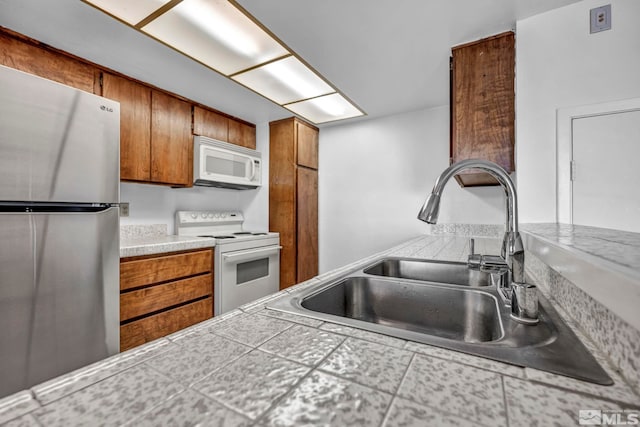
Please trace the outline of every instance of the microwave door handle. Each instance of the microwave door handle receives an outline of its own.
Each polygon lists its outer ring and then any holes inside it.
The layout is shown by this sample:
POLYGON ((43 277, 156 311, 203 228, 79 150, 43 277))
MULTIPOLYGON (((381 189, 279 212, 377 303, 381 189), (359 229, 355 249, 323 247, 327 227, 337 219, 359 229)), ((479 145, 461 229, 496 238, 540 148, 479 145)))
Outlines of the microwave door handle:
POLYGON ((254 160, 250 158, 249 160, 251 165, 251 175, 249 179, 251 181, 253 181, 254 178, 256 173, 256 168, 254 160))
POLYGON ((272 246, 264 248, 237 252, 227 254, 222 254, 222 257, 225 263, 233 263, 244 262, 262 258, 278 252, 282 249, 282 246, 272 246))

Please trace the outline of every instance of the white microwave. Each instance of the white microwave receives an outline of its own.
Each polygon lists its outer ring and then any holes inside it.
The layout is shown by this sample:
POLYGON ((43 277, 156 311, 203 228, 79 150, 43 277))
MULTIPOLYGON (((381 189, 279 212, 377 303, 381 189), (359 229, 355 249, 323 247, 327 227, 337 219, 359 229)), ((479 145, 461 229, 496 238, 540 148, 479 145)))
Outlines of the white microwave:
POLYGON ((194 185, 236 189, 254 189, 261 186, 261 164, 262 160, 260 152, 236 145, 201 136, 194 136, 194 185))

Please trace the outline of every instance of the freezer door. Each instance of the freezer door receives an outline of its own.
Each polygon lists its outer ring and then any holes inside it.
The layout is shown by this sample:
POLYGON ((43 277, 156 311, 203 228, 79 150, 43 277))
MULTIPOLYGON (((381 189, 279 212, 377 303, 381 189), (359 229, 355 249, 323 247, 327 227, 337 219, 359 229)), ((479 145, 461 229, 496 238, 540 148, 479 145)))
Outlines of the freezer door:
POLYGON ((47 201, 82 203, 86 202, 115 203, 119 202, 119 103, 0 65, 0 201, 47 201))
POLYGON ((117 353, 119 349, 119 254, 118 207, 95 213, 14 214, 0 213, 0 379, 0 398, 117 353))

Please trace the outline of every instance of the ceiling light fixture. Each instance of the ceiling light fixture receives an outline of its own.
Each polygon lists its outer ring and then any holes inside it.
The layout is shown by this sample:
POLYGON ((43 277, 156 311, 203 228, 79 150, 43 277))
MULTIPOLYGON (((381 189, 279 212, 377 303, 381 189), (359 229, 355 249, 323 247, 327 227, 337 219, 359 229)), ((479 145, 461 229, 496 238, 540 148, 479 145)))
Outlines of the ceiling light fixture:
POLYGON ((297 114, 317 124, 343 119, 357 117, 363 115, 361 111, 339 93, 335 93, 284 105, 284 107, 297 114))
POLYGON ((293 55, 285 58, 263 65, 242 73, 232 76, 232 79, 257 92, 281 105, 297 101, 335 92, 333 88, 296 58, 293 55))
POLYGON ((360 116, 365 114, 262 26, 233 0, 82 0, 93 6, 244 86, 316 124, 360 116))

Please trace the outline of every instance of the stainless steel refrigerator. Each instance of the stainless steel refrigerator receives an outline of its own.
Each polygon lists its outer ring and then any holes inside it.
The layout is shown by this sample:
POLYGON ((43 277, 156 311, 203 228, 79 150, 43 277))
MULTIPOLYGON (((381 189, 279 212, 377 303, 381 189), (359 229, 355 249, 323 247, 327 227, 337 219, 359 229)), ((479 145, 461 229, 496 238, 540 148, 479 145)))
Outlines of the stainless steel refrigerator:
POLYGON ((0 65, 0 398, 116 353, 119 348, 119 148, 119 103, 0 65))

